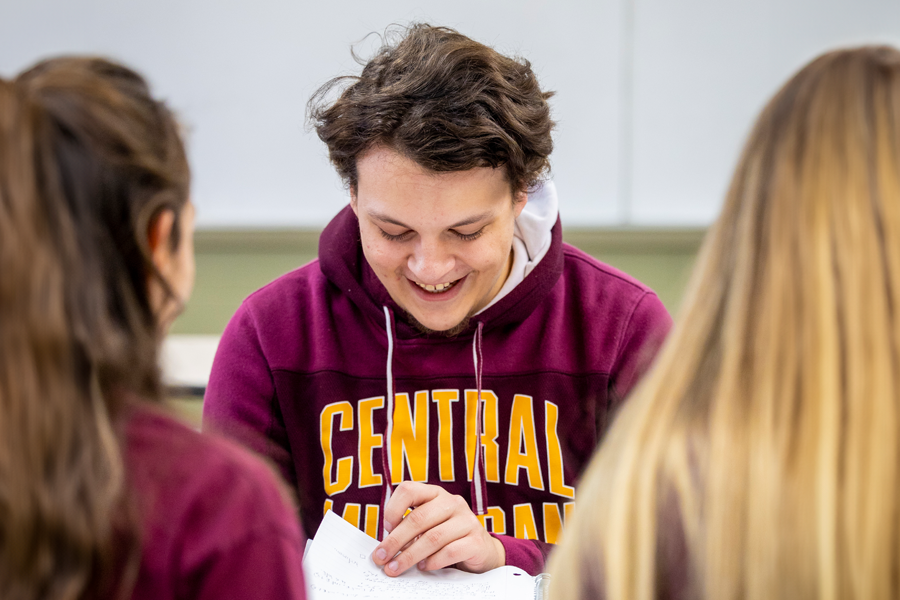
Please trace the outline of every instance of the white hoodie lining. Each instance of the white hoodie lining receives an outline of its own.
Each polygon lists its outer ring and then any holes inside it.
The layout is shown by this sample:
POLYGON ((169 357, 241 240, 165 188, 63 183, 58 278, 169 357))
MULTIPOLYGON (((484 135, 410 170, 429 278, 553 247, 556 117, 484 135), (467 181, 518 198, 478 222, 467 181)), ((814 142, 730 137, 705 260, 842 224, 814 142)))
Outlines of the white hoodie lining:
POLYGON ((508 294, 532 271, 548 252, 552 241, 552 229, 558 218, 558 199, 553 181, 547 181, 529 195, 527 203, 515 223, 514 237, 512 246, 513 260, 509 275, 497 295, 483 308, 475 314, 482 313, 508 294))

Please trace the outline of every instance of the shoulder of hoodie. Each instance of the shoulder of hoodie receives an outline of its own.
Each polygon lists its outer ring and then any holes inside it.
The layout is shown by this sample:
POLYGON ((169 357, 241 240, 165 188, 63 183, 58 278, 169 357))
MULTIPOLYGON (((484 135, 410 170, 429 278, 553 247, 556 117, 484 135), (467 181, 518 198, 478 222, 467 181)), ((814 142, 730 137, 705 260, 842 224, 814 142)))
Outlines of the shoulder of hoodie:
POLYGON ((592 321, 596 327, 614 327, 617 332, 614 347, 620 349, 631 340, 642 344, 650 340, 655 344, 662 340, 671 327, 672 319, 664 305, 653 290, 633 277, 600 261, 579 249, 567 244, 563 244, 564 265, 563 270, 563 284, 568 291, 565 295, 569 303, 566 308, 593 316, 592 321))
POLYGON ((244 299, 242 307, 251 307, 254 313, 258 311, 266 312, 271 308, 282 308, 286 305, 297 307, 307 297, 313 297, 321 292, 322 287, 331 285, 320 268, 319 258, 317 258, 280 276, 253 292, 244 299))
POLYGON ((583 251, 567 243, 563 243, 564 267, 563 275, 569 277, 573 275, 580 279, 595 279, 597 285, 602 285, 607 291, 611 287, 615 287, 615 293, 638 300, 648 295, 657 296, 650 287, 624 272, 604 263, 583 251))
POLYGON ((299 544, 303 538, 296 523, 290 498, 271 466, 245 449, 226 439, 192 430, 168 415, 164 409, 141 403, 129 412, 125 430, 125 452, 129 476, 145 519, 147 542, 178 543, 178 539, 197 538, 194 543, 208 543, 220 548, 238 544, 243 539, 263 535, 285 537, 299 544))

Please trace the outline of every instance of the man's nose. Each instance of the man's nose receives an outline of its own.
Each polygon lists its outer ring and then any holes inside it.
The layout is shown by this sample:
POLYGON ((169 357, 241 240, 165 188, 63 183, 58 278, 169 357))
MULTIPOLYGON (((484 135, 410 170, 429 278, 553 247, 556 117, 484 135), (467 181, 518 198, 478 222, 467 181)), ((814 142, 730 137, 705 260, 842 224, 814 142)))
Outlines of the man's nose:
POLYGON ((448 281, 454 267, 455 259, 451 251, 442 244, 440 240, 430 240, 420 239, 415 245, 413 251, 408 260, 408 267, 419 283, 432 284, 443 283, 448 281))

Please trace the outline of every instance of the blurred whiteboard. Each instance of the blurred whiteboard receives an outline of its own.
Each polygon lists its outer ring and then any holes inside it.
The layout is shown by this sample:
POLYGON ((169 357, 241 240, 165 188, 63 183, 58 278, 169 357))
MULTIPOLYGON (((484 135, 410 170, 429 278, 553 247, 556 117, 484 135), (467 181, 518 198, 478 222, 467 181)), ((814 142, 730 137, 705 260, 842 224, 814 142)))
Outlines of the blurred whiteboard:
POLYGON ((335 75, 358 73, 349 48, 357 42, 363 55, 376 44, 369 32, 381 32, 388 24, 421 21, 450 26, 503 52, 529 58, 544 88, 558 92, 552 102, 558 126, 552 163, 565 225, 704 225, 714 218, 740 145, 754 115, 787 75, 819 51, 837 44, 875 40, 900 42, 900 3, 896 0, 683 0, 458 0, 452 3, 407 0, 311 2, 280 0, 0 0, 0 76, 9 77, 41 57, 67 52, 100 54, 120 59, 144 73, 187 125, 199 227, 316 227, 324 225, 347 201, 347 194, 328 163, 325 148, 304 125, 305 102, 320 85, 335 75))

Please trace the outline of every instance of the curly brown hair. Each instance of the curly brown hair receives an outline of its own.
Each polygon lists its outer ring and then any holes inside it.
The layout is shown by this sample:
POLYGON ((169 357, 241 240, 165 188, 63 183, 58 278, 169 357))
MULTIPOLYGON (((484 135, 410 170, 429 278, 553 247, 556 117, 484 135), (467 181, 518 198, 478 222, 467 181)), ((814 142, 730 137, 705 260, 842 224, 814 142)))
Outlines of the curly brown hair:
POLYGON ((553 147, 551 132, 554 126, 548 101, 554 92, 542 92, 528 60, 508 57, 449 28, 415 24, 403 29, 387 29, 381 49, 365 64, 361 75, 332 78, 313 95, 308 104, 308 120, 328 147, 330 159, 345 183, 354 191, 358 182, 357 159, 374 145, 385 145, 435 173, 462 171, 477 167, 503 168, 514 192, 534 187, 549 171, 549 156, 553 147), (334 90, 352 81, 332 104, 329 100, 334 90))

